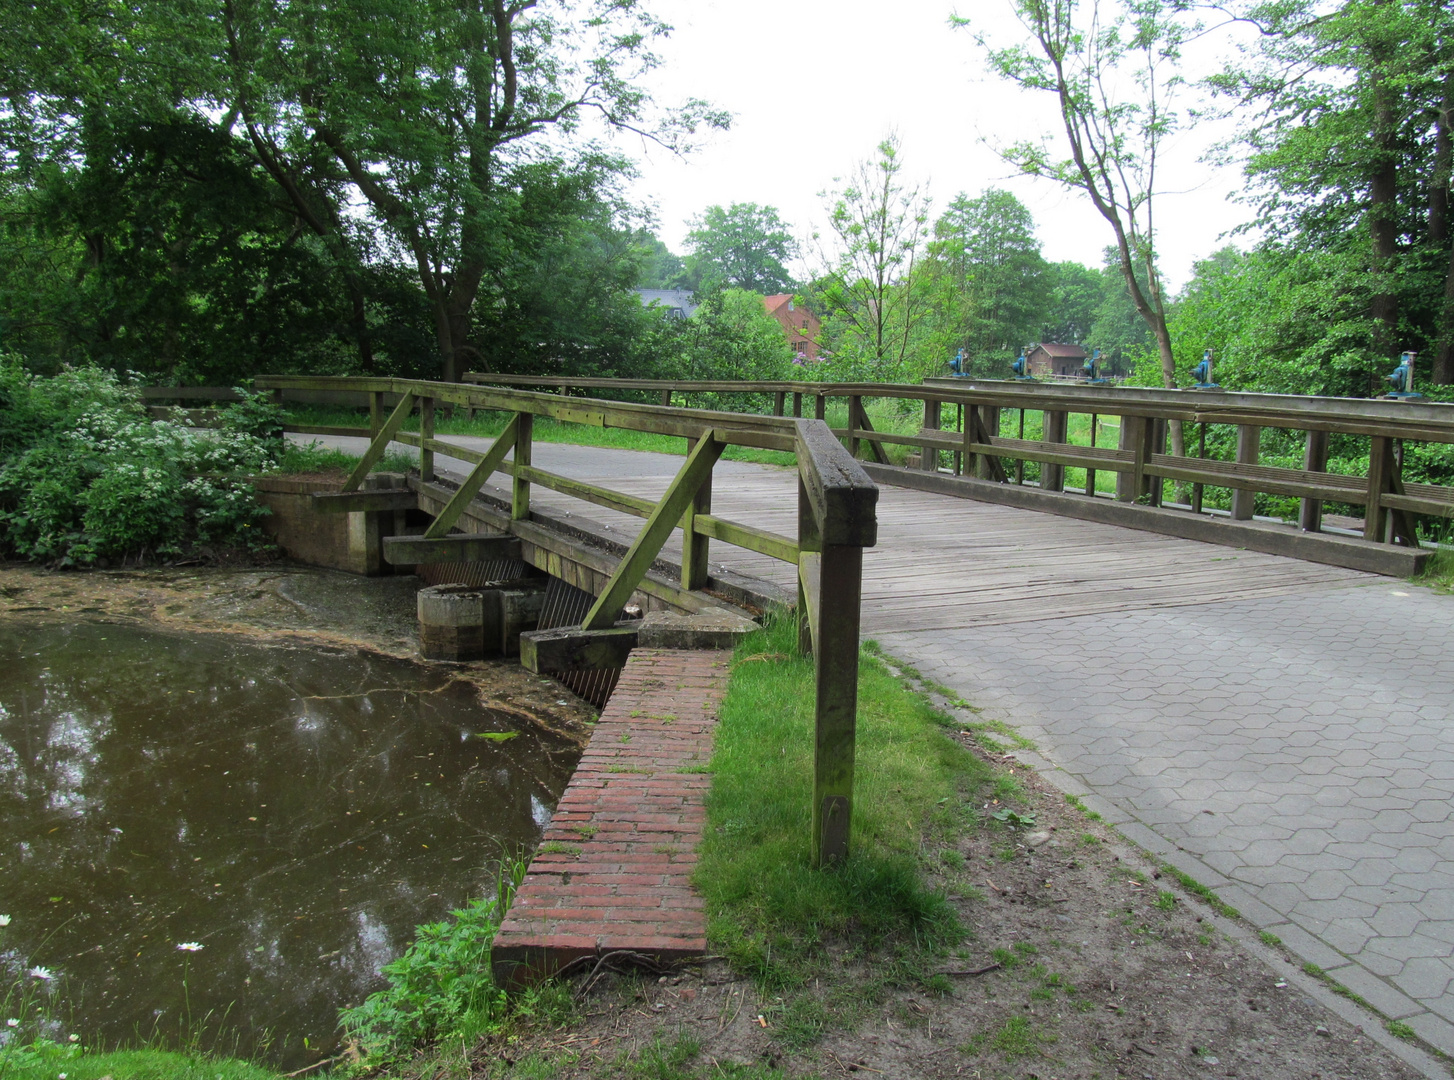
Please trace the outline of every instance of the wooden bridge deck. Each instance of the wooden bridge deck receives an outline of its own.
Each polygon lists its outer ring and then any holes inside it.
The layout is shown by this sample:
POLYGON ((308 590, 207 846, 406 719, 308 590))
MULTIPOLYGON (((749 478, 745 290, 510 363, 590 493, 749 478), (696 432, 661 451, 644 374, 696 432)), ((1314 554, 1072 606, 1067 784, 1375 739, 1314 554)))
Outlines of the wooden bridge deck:
MULTIPOLYGON (((878 546, 865 551, 863 629, 868 634, 905 630, 945 630, 1081 615, 1202 604, 1386 580, 1360 572, 1139 531, 881 485, 878 546)), ((714 475, 713 508, 725 516, 790 536, 796 532, 796 474, 791 470, 721 461, 714 475)), ((534 448, 536 465, 646 498, 658 498, 682 460, 662 455, 540 443, 534 448)), ((640 529, 640 520, 537 488, 534 502, 600 523, 614 536, 627 541, 640 529)), ((727 544, 713 544, 711 562, 790 587, 795 583, 792 566, 727 544)), ((440 458, 439 468, 464 473, 464 464, 440 458)), ((668 543, 666 553, 680 552, 680 539, 668 543)))

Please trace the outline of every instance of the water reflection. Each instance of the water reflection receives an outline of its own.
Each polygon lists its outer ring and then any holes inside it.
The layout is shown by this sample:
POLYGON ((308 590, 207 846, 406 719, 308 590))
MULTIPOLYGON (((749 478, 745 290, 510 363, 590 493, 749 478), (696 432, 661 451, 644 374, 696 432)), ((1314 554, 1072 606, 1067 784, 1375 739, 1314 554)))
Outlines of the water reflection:
POLYGON ((81 1032, 113 1042, 153 1031, 174 1036, 184 1019, 184 963, 193 1023, 208 1015, 243 1033, 244 1052, 274 1036, 273 1060, 289 1064, 310 1060, 334 1037, 336 1009, 379 986, 377 970, 409 944, 413 928, 486 891, 498 853, 534 844, 563 788, 576 751, 527 731, 502 742, 478 734, 513 730, 506 717, 479 708, 474 689, 429 669, 381 657, 255 645, 221 637, 176 638, 113 626, 28 627, 0 624, 0 911, 14 917, 5 942, 14 963, 47 966, 63 980, 81 1032), (178 952, 181 942, 200 942, 202 951, 178 952))

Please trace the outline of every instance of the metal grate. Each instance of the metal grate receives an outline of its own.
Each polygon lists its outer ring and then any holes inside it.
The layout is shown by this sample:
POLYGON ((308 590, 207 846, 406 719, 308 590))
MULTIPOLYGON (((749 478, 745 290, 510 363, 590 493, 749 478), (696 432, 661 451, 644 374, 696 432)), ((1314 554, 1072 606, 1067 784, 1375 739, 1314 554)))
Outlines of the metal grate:
MULTIPOLYGON (((548 582, 544 603, 538 627, 543 630, 566 626, 579 626, 595 599, 590 593, 552 576, 548 582)), ((556 672, 549 673, 581 697, 599 708, 604 708, 619 679, 622 668, 588 671, 556 672)))
POLYGON ((494 582, 515 580, 526 576, 527 569, 524 563, 515 559, 497 559, 486 561, 451 562, 419 565, 414 572, 426 585, 459 584, 478 587, 494 582))

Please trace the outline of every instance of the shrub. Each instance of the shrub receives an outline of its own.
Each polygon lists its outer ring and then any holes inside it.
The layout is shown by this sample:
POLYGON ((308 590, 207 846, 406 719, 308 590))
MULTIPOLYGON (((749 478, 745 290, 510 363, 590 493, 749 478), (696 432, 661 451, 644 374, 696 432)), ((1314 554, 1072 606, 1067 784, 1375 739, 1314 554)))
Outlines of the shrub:
POLYGON ((254 500, 246 477, 274 467, 283 449, 280 412, 260 395, 245 394, 242 402, 221 411, 219 428, 199 430, 186 427, 180 416, 154 421, 141 402, 139 390, 108 372, 92 368, 68 369, 51 378, 31 376, 15 358, 0 356, 0 551, 61 567, 91 564, 101 559, 142 560, 148 555, 174 556, 200 543, 257 548, 265 544, 257 525, 264 511, 254 500))

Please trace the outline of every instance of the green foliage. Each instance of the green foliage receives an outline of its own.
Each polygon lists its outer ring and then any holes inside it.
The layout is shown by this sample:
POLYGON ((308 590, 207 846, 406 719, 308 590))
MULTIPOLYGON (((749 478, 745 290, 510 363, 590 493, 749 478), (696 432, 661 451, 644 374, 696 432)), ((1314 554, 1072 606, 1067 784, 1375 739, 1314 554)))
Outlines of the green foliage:
POLYGON ((267 544, 256 525, 264 512, 256 503, 245 477, 271 468, 281 451, 280 416, 275 408, 255 396, 221 413, 220 427, 203 431, 189 429, 177 420, 150 420, 136 388, 97 368, 68 369, 49 379, 29 375, 14 357, 0 360, 0 508, 0 548, 20 557, 61 566, 89 565, 97 561, 174 555, 201 543, 260 548, 267 544))
POLYGON ((381 969, 391 986, 369 996, 362 1004, 341 1010, 339 1022, 375 1064, 383 1064, 433 1042, 451 1039, 471 1039, 504 1017, 507 1003, 505 992, 493 983, 490 964, 490 945, 524 875, 527 863, 518 859, 501 868, 495 896, 471 901, 465 908, 451 912, 454 920, 420 925, 415 940, 401 957, 381 969))
POLYGON ((783 222, 774 207, 748 203, 734 203, 727 209, 712 205, 690 223, 693 227, 687 236, 688 257, 686 261, 687 281, 700 296, 728 287, 764 294, 775 294, 791 290, 794 282, 784 263, 796 255, 796 246, 787 223, 783 222))
POLYGON ((0 1048, 0 1076, 7 1080, 54 1080, 63 1073, 69 1080, 103 1080, 107 1077, 125 1077, 129 1080, 279 1080, 277 1072, 234 1058, 148 1049, 107 1052, 89 1052, 73 1044, 57 1044, 48 1040, 38 1040, 26 1047, 27 1055, 7 1066, 2 1062, 6 1051, 0 1048))

